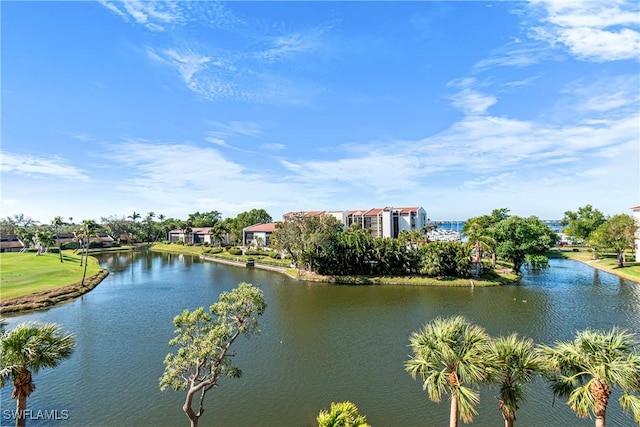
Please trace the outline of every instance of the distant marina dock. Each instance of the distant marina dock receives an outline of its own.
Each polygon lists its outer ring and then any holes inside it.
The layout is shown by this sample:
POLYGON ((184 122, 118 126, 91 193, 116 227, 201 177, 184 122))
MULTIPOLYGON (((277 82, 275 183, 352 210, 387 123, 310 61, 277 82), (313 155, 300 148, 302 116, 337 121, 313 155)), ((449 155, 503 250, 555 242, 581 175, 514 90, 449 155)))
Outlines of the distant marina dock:
MULTIPOLYGON (((427 233, 429 240, 434 241, 466 241, 466 237, 462 231, 466 221, 460 220, 436 220, 432 221, 428 221, 426 226, 433 229, 427 233)), ((556 233, 561 233, 564 227, 561 223, 561 220, 541 220, 556 233)))

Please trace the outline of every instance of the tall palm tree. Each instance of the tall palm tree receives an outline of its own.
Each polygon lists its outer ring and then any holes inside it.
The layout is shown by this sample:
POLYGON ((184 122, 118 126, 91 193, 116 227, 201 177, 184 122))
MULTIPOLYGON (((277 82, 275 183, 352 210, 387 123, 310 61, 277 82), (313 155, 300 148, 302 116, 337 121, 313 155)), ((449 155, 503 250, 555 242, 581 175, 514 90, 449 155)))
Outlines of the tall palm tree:
POLYGON ((437 318, 424 326, 422 330, 413 333, 409 339, 414 356, 406 362, 405 368, 414 379, 419 375, 423 381, 423 389, 427 391, 429 398, 435 402, 440 402, 443 394, 449 394, 451 398, 450 417, 450 427, 458 427, 458 416, 465 422, 471 422, 477 412, 475 407, 479 402, 479 393, 477 389, 469 387, 484 381, 488 378, 488 370, 492 363, 492 357, 488 351, 489 337, 485 330, 479 326, 471 324, 461 315, 448 318, 437 318))
POLYGON ((516 419, 516 412, 519 408, 518 404, 523 398, 525 394, 524 384, 532 381, 534 374, 543 370, 543 360, 535 350, 533 340, 520 338, 515 333, 505 337, 498 337, 490 343, 489 348, 494 363, 490 373, 490 381, 500 384, 500 400, 499 407, 505 422, 505 427, 513 427, 516 419))
POLYGON ((131 239, 133 242, 134 236, 136 234, 137 224, 136 220, 140 218, 141 218, 141 214, 135 211, 133 211, 132 215, 130 215, 127 217, 131 219, 133 223, 132 228, 131 239))
POLYGON ((35 234, 33 239, 38 249, 36 255, 37 257, 43 253, 47 253, 49 248, 55 241, 53 234, 48 230, 38 230, 35 234))
POLYGON ((16 426, 25 426, 25 414, 27 399, 35 389, 32 376, 43 368, 54 367, 72 354, 74 343, 74 337, 70 334, 63 335, 60 331, 60 327, 55 324, 49 324, 26 323, 17 326, 9 332, 2 333, 0 340, 0 387, 3 387, 7 378, 11 378, 14 386, 11 398, 17 400, 17 407, 16 426))
POLYGON ((371 427, 366 421, 366 417, 359 414, 357 406, 351 402, 347 401, 343 402, 335 403, 331 402, 331 407, 329 411, 321 410, 317 417, 318 427, 371 427))
POLYGON ((85 251, 85 256, 84 270, 82 280, 82 285, 84 285, 84 281, 86 277, 87 268, 88 264, 88 255, 90 244, 90 238, 97 235, 98 225, 94 220, 89 219, 87 220, 83 220, 83 234, 86 240, 85 251))
POLYGON ((618 386, 621 392, 619 403, 624 412, 631 411, 636 422, 640 424, 640 357, 638 351, 638 340, 636 336, 627 331, 615 327, 608 331, 597 331, 588 329, 577 333, 573 342, 557 342, 554 347, 539 346, 550 371, 548 375, 554 394, 567 398, 568 405, 580 417, 595 416, 595 427, 606 427, 606 412, 612 390, 618 386))
POLYGON ((58 250, 60 259, 60 262, 63 263, 62 253, 61 246, 61 241, 59 235, 59 228, 63 225, 65 224, 61 216, 57 216, 53 218, 52 223, 56 236, 58 246, 58 250))

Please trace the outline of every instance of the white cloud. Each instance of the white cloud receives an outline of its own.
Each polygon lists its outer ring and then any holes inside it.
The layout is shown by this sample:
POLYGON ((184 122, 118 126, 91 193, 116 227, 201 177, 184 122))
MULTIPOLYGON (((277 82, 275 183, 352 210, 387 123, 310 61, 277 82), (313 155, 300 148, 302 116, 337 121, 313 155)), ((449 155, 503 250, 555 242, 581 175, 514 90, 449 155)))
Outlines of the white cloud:
POLYGON ((534 0, 529 2, 534 11, 544 14, 539 24, 531 28, 530 35, 533 39, 547 42, 554 46, 564 46, 571 54, 579 59, 587 61, 601 62, 630 59, 637 60, 640 56, 640 21, 638 17, 640 13, 640 4, 635 1, 568 1, 534 0))
POLYGON ((99 0, 99 3, 127 21, 132 20, 136 23, 144 26, 151 31, 164 31, 167 24, 173 24, 183 22, 184 20, 179 2, 164 1, 160 2, 129 0, 118 2, 99 0))
POLYGON ((34 178, 56 177, 61 179, 78 180, 86 181, 90 178, 84 171, 76 167, 69 165, 67 161, 58 157, 42 157, 9 153, 4 151, 0 153, 0 170, 4 173, 15 173, 34 178))
POLYGON ((596 80, 588 81, 579 80, 572 83, 566 87, 563 93, 571 97, 571 100, 577 110, 581 112, 606 112, 623 108, 630 108, 637 111, 640 100, 638 91, 640 88, 637 75, 621 75, 611 78, 600 78, 596 80))
POLYGON ((546 60, 554 60, 558 56, 545 45, 538 42, 512 42, 492 51, 488 58, 479 61, 472 67, 476 71, 481 71, 498 66, 507 67, 517 67, 521 68, 528 67, 546 60))
POLYGON ((221 138, 236 136, 245 136, 256 137, 261 135, 262 131, 259 125, 253 122, 233 121, 226 123, 214 121, 209 123, 216 129, 210 132, 210 135, 221 138))
POLYGON ((469 114, 484 114, 488 108, 497 103, 497 99, 492 96, 483 94, 478 91, 468 88, 466 88, 451 97, 452 103, 454 106, 469 114))
POLYGON ((263 144, 260 146, 263 150, 272 151, 281 151, 285 149, 286 149, 286 145, 279 143, 265 143, 267 144, 263 144))
POLYGON ((197 91, 198 83, 194 76, 198 72, 204 69, 206 64, 212 61, 211 57, 204 56, 190 50, 183 50, 179 51, 174 49, 166 49, 161 51, 147 50, 148 54, 154 59, 170 65, 178 71, 186 85, 193 90, 197 91))

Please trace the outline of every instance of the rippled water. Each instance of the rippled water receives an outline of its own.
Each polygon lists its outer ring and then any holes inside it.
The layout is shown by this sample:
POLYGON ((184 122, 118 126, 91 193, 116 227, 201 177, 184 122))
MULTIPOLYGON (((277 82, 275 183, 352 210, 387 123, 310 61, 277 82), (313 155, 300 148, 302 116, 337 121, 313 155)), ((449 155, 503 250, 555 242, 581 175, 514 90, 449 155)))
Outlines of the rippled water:
MULTIPOLYGON (((352 400, 373 426, 418 426, 447 425, 449 406, 446 398, 440 405, 429 401, 418 382, 411 379, 402 366, 409 356, 408 336, 436 316, 462 314, 495 335, 517 332, 543 344, 572 339, 575 331, 589 327, 606 329, 615 325, 640 332, 640 286, 574 261, 551 260, 551 269, 538 273, 526 273, 518 285, 490 288, 440 288, 381 286, 346 286, 299 282, 272 272, 209 263, 187 256, 151 253, 122 253, 102 256, 101 261, 112 272, 95 290, 75 301, 46 311, 9 318, 9 327, 27 320, 58 322, 77 337, 76 353, 56 369, 46 370, 34 377, 38 388, 29 400, 30 410, 68 410, 69 419, 55 421, 33 420, 28 425, 95 426, 169 426, 189 424, 181 409, 183 392, 159 392, 158 382, 173 331, 172 318, 184 309, 210 305, 219 295, 244 281, 262 286, 269 306, 261 321, 262 334, 238 343, 236 361, 244 371, 242 379, 225 379, 208 396, 201 426, 313 426, 318 412, 333 401, 352 400)), ((520 407, 517 426, 592 426, 594 421, 578 419, 560 399, 555 401, 542 380, 533 383, 527 399, 520 407)), ((502 426, 497 404, 496 390, 484 388, 474 426, 502 426)), ((633 426, 632 418, 621 413, 613 395, 608 416, 609 426, 633 426)), ((2 410, 13 408, 9 386, 1 392, 2 410)), ((3 415, 2 425, 12 425, 3 415)))

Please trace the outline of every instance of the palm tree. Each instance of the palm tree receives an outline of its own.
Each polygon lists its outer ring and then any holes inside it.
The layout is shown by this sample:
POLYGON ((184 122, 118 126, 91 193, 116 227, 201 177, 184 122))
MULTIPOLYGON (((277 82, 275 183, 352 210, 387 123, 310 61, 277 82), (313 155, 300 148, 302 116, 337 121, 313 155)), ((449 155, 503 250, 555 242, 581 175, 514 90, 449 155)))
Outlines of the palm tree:
POLYGON ((74 345, 74 338, 72 334, 62 335, 59 326, 55 324, 48 324, 27 323, 19 325, 9 332, 4 332, 0 338, 0 387, 3 387, 7 378, 11 378, 14 386, 11 398, 17 400, 17 407, 16 426, 25 426, 25 414, 27 399, 35 389, 31 374, 36 374, 40 369, 57 366, 60 362, 69 357, 72 353, 74 345))
POLYGON ((532 381, 533 375, 543 369, 543 359, 535 352, 533 340, 519 338, 515 333, 505 337, 498 337, 490 343, 489 348, 494 364, 490 373, 490 381, 500 384, 500 400, 499 407, 505 422, 505 427, 513 427, 516 419, 516 412, 519 408, 518 404, 523 398, 525 394, 524 384, 532 381))
POLYGON ((638 351, 638 341, 636 336, 625 330, 615 327, 608 331, 597 331, 588 329, 577 333, 573 342, 557 342, 554 347, 540 346, 547 365, 550 370, 549 377, 554 394, 568 398, 568 405, 580 417, 595 416, 595 427, 606 427, 606 412, 610 396, 614 388, 619 387, 621 392, 619 403, 624 412, 631 411, 636 422, 640 424, 640 398, 637 394, 640 390, 640 355, 638 351))
POLYGON ((86 273, 88 264, 88 255, 90 244, 90 237, 97 236, 98 224, 93 220, 89 219, 87 220, 83 220, 83 234, 86 240, 85 251, 85 257, 84 270, 82 280, 82 285, 84 285, 84 281, 86 277, 86 273))
POLYGON ((429 398, 435 402, 440 402, 443 394, 451 395, 450 420, 450 427, 458 427, 458 416, 466 423, 471 421, 477 412, 475 407, 479 402, 479 390, 468 387, 484 381, 488 378, 488 369, 492 364, 491 354, 487 351, 490 338, 482 327, 468 323, 462 315, 448 318, 437 318, 428 324, 421 330, 412 334, 410 340, 414 356, 406 362, 405 368, 414 379, 419 375, 423 381, 423 389, 427 391, 429 398))
POLYGON ((317 417, 318 427, 371 427, 366 421, 366 417, 359 414, 356 405, 348 401, 343 402, 335 403, 331 403, 330 411, 321 410, 317 417))
POLYGON ((133 211, 132 215, 128 216, 128 218, 132 219, 133 223, 132 227, 131 240, 133 241, 137 226, 136 220, 140 218, 141 218, 141 214, 137 212, 133 211))
POLYGON ((56 216, 52 221, 52 225, 54 228, 58 245, 58 250, 61 264, 63 262, 61 246, 61 241, 59 235, 59 227, 60 227, 65 224, 61 216, 56 216))
POLYGON ((48 252, 49 246, 53 244, 55 240, 51 231, 47 230, 38 230, 35 234, 34 238, 33 238, 36 245, 38 249, 36 255, 37 256, 42 254, 48 252))

